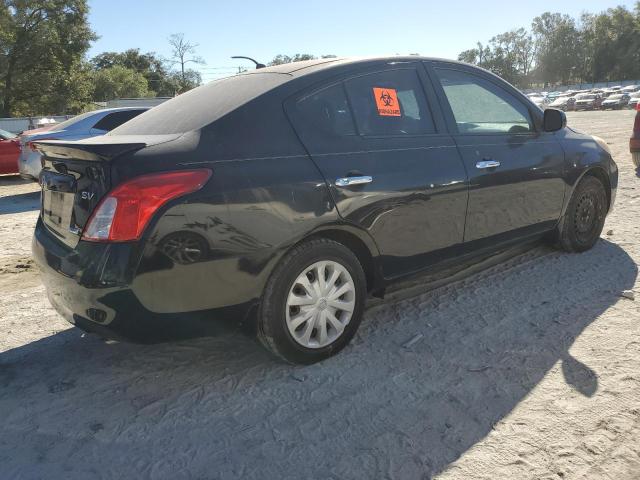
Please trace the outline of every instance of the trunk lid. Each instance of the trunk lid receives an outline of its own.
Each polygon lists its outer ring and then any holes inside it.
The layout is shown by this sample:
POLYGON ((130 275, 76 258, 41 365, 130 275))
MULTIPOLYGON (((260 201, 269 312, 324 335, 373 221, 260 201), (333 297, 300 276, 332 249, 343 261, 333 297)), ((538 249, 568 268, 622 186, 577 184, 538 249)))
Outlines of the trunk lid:
POLYGON ((43 168, 40 175, 40 184, 42 189, 41 206, 41 218, 48 230, 69 247, 74 248, 80 240, 84 228, 91 214, 101 200, 113 187, 111 165, 114 159, 141 149, 153 144, 163 143, 174 138, 157 138, 152 141, 147 138, 123 136, 119 137, 105 136, 79 141, 45 140, 34 143, 35 147, 42 155, 43 168))

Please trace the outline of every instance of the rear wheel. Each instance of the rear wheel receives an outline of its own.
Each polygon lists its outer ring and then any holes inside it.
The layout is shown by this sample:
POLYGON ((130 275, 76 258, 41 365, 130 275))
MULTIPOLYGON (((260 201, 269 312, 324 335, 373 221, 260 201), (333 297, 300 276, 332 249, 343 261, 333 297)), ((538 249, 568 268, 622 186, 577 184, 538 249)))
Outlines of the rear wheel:
POLYGON ((311 364, 334 355, 347 345, 354 335, 361 321, 366 295, 366 281, 364 272, 356 256, 342 244, 326 239, 318 239, 301 244, 286 255, 274 272, 267 285, 260 308, 258 338, 266 348, 290 363, 311 364))
POLYGON ((560 247, 567 252, 583 252, 593 247, 599 238, 603 228, 607 210, 607 197, 604 185, 598 178, 591 176, 586 176, 580 182, 576 188, 571 199, 565 215, 561 221, 558 230, 558 242, 560 247))

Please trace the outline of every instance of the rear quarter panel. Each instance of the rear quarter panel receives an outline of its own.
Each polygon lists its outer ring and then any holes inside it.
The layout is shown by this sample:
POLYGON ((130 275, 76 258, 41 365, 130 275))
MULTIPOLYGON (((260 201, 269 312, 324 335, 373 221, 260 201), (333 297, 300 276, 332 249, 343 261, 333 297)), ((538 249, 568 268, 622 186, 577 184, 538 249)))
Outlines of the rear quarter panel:
POLYGON ((141 262, 132 284, 134 291, 144 306, 152 311, 161 313, 212 309, 256 301, 260 297, 267 279, 275 264, 294 243, 325 223, 336 221, 337 215, 324 182, 309 159, 303 156, 292 158, 277 158, 216 163, 213 167, 213 177, 204 189, 186 203, 180 203, 168 209, 153 227, 148 239, 141 262), (206 255, 192 264, 180 264, 168 256, 163 250, 164 239, 175 232, 182 232, 203 240, 207 247, 206 255))
POLYGON ((147 309, 161 313, 215 309, 236 305, 253 305, 259 300, 267 280, 276 264, 293 245, 323 228, 348 229, 340 220, 324 179, 300 143, 284 114, 281 96, 274 95, 240 108, 201 131, 183 136, 182 146, 167 144, 141 150, 118 169, 118 176, 135 176, 137 171, 146 172, 171 168, 210 168, 214 174, 202 190, 171 206, 149 228, 144 252, 132 283, 135 294, 147 309), (207 246, 207 253, 202 259, 190 264, 179 264, 163 252, 163 239, 175 231, 187 232, 203 240, 207 246))

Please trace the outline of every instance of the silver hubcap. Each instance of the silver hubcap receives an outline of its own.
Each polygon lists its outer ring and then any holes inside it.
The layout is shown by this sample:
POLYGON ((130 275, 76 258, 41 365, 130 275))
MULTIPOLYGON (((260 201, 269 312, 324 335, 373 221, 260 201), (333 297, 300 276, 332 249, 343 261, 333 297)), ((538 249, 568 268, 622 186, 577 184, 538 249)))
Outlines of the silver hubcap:
POLYGON ((307 348, 322 348, 334 342, 341 336, 352 317, 355 306, 355 286, 351 276, 344 266, 334 261, 322 261, 309 266, 298 276, 289 292, 286 305, 286 322, 290 333, 297 343, 307 348))

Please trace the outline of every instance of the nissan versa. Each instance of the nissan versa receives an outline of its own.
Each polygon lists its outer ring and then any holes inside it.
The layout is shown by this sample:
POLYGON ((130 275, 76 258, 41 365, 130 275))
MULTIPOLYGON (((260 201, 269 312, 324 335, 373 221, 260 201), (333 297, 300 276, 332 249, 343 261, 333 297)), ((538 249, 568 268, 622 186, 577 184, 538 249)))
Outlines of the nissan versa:
POLYGON ((252 326, 264 346, 289 362, 312 363, 337 353, 352 339, 360 323, 367 294, 381 296, 390 283, 536 238, 550 238, 566 252, 581 252, 595 245, 614 201, 618 178, 617 168, 604 141, 567 128, 564 112, 550 109, 543 112, 516 89, 485 70, 459 63, 411 56, 361 60, 327 59, 260 69, 204 85, 139 115, 106 135, 81 141, 42 141, 36 144, 43 156, 41 213, 32 244, 51 303, 65 318, 82 329, 110 338, 144 342, 213 334, 230 321, 252 326))

